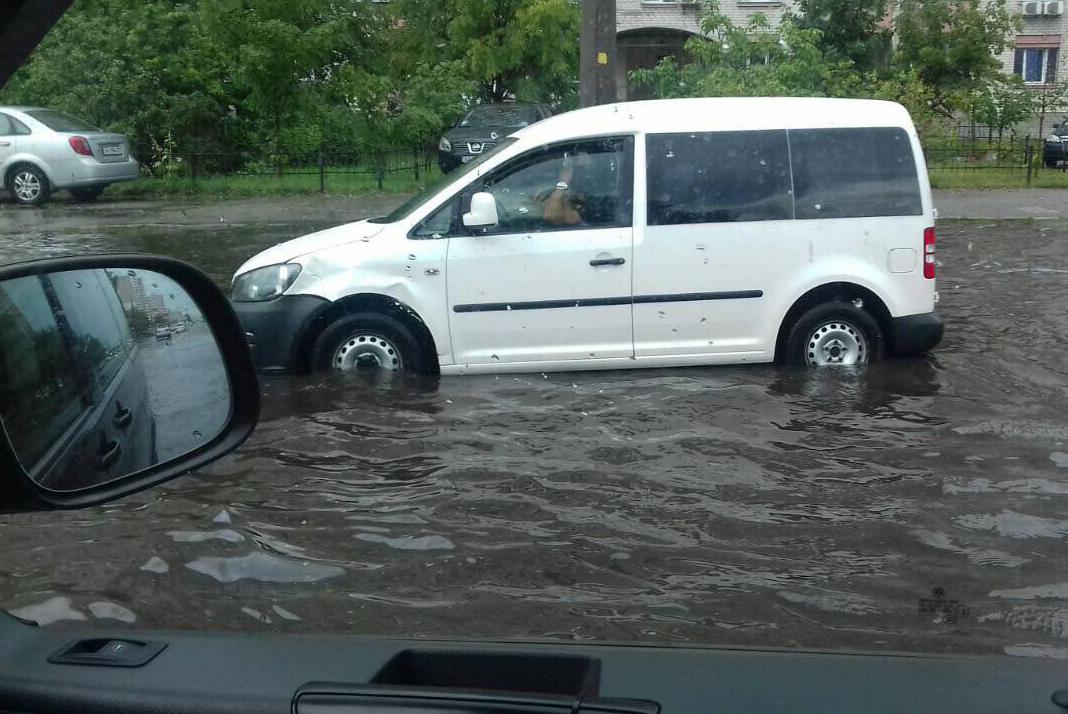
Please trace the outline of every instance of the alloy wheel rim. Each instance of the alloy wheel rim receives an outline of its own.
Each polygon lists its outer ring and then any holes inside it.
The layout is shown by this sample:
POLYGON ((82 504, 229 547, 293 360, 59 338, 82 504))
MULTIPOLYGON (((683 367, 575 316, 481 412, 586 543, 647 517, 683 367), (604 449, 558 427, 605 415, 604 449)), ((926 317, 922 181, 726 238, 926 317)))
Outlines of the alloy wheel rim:
POLYGON ((31 201, 35 200, 40 196, 41 190, 41 182, 33 172, 25 171, 16 174, 14 179, 13 186, 16 196, 25 201, 31 201))
POLYGON ((399 371, 403 369, 403 359, 399 350, 387 339, 379 335, 361 333, 353 336, 342 342, 341 346, 336 350, 332 362, 333 368, 338 371, 399 371))
POLYGON ((863 332, 845 321, 836 320, 827 322, 817 327, 810 335, 806 344, 806 363, 811 366, 849 365, 867 364, 869 356, 868 347, 863 332))

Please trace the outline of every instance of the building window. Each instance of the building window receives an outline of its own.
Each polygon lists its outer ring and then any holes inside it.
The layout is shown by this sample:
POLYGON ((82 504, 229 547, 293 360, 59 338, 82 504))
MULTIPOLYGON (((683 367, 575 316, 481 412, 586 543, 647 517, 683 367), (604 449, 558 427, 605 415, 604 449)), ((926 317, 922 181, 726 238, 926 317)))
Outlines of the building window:
POLYGON ((1032 84, 1052 83, 1056 81, 1056 73, 1058 58, 1058 48, 1052 47, 1048 48, 1016 48, 1013 72, 1027 83, 1032 84))

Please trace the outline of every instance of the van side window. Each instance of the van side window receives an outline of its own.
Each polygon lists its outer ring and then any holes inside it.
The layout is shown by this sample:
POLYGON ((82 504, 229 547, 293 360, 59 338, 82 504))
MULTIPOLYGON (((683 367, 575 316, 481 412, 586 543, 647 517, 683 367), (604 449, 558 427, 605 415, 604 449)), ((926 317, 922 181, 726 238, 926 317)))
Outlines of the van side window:
POLYGON ((647 139, 648 189, 648 224, 653 225, 668 225, 792 219, 792 208, 789 160, 785 130, 773 130, 649 135, 647 139))
POLYGON ((914 155, 910 139, 906 131, 900 128, 793 129, 788 131, 794 180, 796 218, 801 219, 918 215, 923 213, 914 155))
POLYGON ((454 225, 455 209, 458 202, 457 198, 453 197, 419 223, 408 236, 413 239, 436 239, 450 237, 454 225))
POLYGON ((556 231, 571 228, 624 227, 631 226, 633 177, 631 166, 633 137, 625 137, 572 142, 544 147, 525 154, 504 165, 486 178, 484 189, 496 198, 499 224, 486 232, 495 234, 525 232, 556 231))

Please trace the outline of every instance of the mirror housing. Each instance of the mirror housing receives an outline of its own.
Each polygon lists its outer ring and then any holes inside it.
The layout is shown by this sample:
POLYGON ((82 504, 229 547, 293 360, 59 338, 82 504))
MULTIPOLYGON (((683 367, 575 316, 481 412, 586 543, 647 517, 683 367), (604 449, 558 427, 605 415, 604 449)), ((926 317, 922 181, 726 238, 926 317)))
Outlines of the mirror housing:
POLYGON ((0 267, 0 327, 24 342, 0 344, 0 412, 8 415, 0 421, 0 513, 80 508, 111 501, 156 485, 206 465, 238 447, 254 429, 259 413, 259 387, 249 347, 228 299, 207 275, 190 265, 168 258, 127 253, 39 260, 0 267), (49 416, 49 408, 64 411, 63 421, 49 416), (48 429, 45 437, 33 431, 41 421, 48 429), (179 372, 154 394, 153 385, 163 385, 169 372, 179 372), (201 377, 190 382, 187 372, 196 371, 201 377))
POLYGON ((496 201, 490 192, 481 191, 471 195, 470 211, 463 215, 463 225, 468 228, 489 228, 498 225, 498 215, 496 201))

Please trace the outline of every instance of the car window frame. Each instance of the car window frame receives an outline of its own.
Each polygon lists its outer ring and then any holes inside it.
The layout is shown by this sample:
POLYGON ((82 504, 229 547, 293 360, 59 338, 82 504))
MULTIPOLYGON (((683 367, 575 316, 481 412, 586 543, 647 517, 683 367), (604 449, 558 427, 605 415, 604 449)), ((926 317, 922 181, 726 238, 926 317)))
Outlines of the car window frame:
POLYGON ((6 112, 0 112, 0 117, 3 117, 8 120, 11 127, 14 131, 11 133, 6 134, 0 133, 0 136, 26 136, 32 134, 32 130, 27 125, 11 114, 6 112))
POLYGON ((469 209, 471 197, 474 193, 488 189, 487 183, 499 174, 507 174, 516 170, 516 165, 527 162, 535 154, 546 153, 586 143, 621 140, 623 144, 623 172, 629 172, 629 180, 624 180, 625 191, 621 196, 622 201, 630 204, 627 221, 595 225, 555 225, 542 228, 509 229, 503 230, 496 226, 484 229, 468 229, 461 226, 462 231, 460 237, 500 236, 522 234, 527 235, 562 232, 628 228, 633 228, 635 221, 635 157, 636 133, 614 133, 605 135, 569 138, 533 147, 495 167, 485 176, 469 185, 461 192, 459 216, 469 209))
MULTIPOLYGON (((669 132, 650 132, 645 135, 646 154, 645 167, 645 226, 661 228, 677 226, 742 224, 793 220, 796 216, 796 211, 793 190, 793 179, 792 160, 790 150, 789 129, 730 129, 703 131, 669 132), (692 138, 705 135, 720 137, 727 135, 781 135, 783 154, 780 158, 786 173, 786 180, 781 187, 787 189, 784 195, 789 204, 788 209, 783 217, 742 219, 736 220, 678 221, 677 222, 653 220, 659 210, 659 206, 654 207, 652 190, 654 173, 654 160, 652 154, 652 143, 660 139, 668 140, 672 137, 692 138)), ((657 164, 657 171, 661 170, 657 164)))

